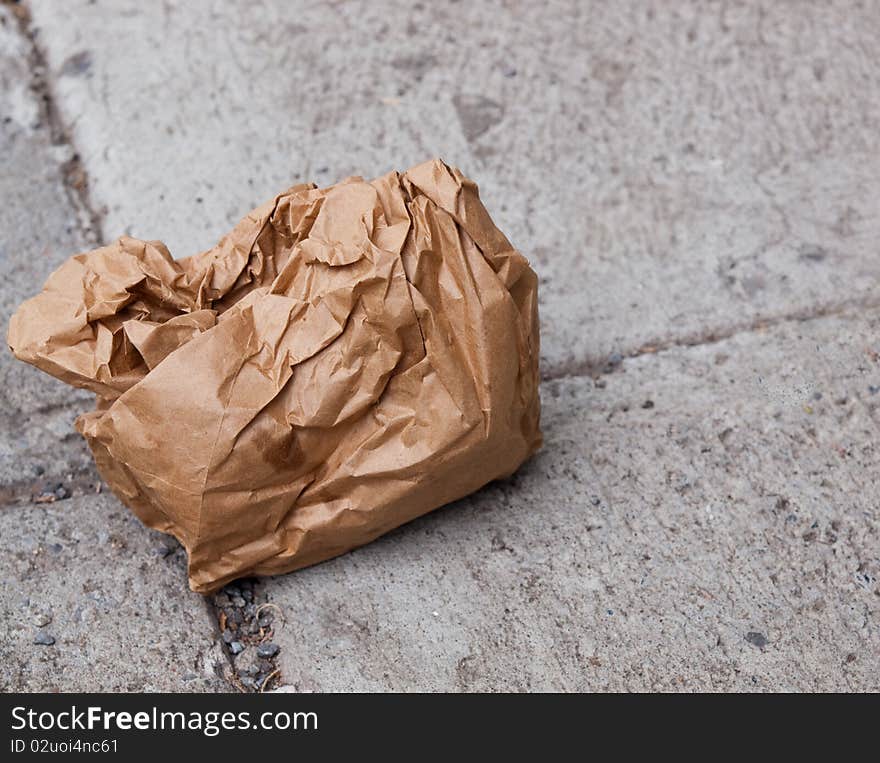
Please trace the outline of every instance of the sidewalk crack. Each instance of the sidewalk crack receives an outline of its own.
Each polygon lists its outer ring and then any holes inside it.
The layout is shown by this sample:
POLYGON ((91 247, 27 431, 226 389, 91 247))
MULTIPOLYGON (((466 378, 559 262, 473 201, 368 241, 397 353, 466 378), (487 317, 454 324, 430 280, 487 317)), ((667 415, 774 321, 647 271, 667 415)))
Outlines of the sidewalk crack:
POLYGON ((684 335, 676 338, 647 341, 632 351, 618 352, 605 356, 555 365, 541 375, 541 382, 551 381, 564 378, 583 377, 597 378, 614 372, 624 360, 650 355, 681 347, 693 347, 715 344, 735 337, 740 334, 761 331, 789 323, 803 323, 824 318, 843 315, 855 310, 865 310, 880 309, 880 296, 866 295, 861 298, 852 299, 799 309, 781 315, 755 318, 751 321, 684 335))
POLYGON ((99 245, 104 243, 103 224, 103 211, 95 208, 90 193, 90 187, 88 175, 72 135, 72 131, 61 115, 52 85, 47 57, 37 41, 37 34, 28 5, 18 0, 0 0, 11 12, 17 23, 19 32, 28 44, 28 60, 31 77, 30 87, 36 97, 41 116, 49 130, 50 141, 53 146, 67 146, 71 157, 59 164, 65 192, 78 215, 81 232, 90 244, 99 245))

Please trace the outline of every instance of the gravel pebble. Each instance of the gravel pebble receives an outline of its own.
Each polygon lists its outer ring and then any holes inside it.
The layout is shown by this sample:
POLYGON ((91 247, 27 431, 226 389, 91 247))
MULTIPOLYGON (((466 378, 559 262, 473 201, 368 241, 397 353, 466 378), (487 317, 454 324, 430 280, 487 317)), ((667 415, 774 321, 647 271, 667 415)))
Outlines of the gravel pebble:
POLYGON ((759 648, 762 648, 768 644, 768 640, 765 635, 759 632, 753 631, 747 634, 745 638, 747 642, 759 648))
POLYGON ((259 645, 257 652, 258 656, 262 658, 271 658, 278 654, 280 648, 277 644, 270 642, 259 645))
POLYGON ((43 483, 40 493, 37 499, 40 502, 53 502, 57 500, 64 500, 71 497, 71 491, 60 482, 48 482, 43 483))
POLYGON ((55 644, 55 638, 46 632, 44 631, 39 631, 36 635, 33 641, 34 645, 50 646, 55 644))
POLYGON ((51 623, 53 618, 51 614, 47 612, 40 612, 34 615, 33 621, 34 625, 39 628, 43 628, 51 623))
POLYGON ((243 621, 242 613, 240 609, 231 608, 226 611, 228 620, 236 624, 237 625, 241 625, 243 621))
POLYGON ((240 654, 244 650, 244 646, 241 642, 237 641, 232 641, 229 645, 230 652, 234 655, 240 654))

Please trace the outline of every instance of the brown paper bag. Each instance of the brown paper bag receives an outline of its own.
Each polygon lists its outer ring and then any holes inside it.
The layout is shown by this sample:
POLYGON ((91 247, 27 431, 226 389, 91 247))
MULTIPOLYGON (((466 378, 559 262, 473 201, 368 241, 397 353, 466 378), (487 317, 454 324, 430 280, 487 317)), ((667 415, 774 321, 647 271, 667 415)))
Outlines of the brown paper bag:
POLYGON ((537 278, 525 259, 493 224, 472 182, 438 160, 368 182, 356 176, 326 189, 297 185, 249 214, 212 250, 175 262, 163 244, 123 237, 112 245, 72 257, 49 278, 42 292, 22 305, 10 323, 8 341, 16 356, 73 385, 94 391, 98 407, 77 420, 108 486, 149 526, 174 535, 188 550, 191 588, 205 594, 240 576, 281 574, 341 554, 513 471, 539 446, 537 278))

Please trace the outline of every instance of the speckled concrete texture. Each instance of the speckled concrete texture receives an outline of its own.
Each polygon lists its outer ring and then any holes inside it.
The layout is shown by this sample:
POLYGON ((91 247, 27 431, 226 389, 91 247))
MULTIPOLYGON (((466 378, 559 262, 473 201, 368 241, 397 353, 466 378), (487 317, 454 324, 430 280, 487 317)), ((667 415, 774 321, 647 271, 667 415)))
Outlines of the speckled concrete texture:
POLYGON ((873 391, 880 371, 876 352, 880 311, 785 324, 767 332, 742 333, 726 341, 627 360, 617 371, 598 380, 567 378, 546 383, 542 389, 546 446, 518 475, 431 515, 345 557, 270 582, 270 599, 284 608, 289 620, 278 636, 284 680, 299 690, 582 690, 822 691, 878 690, 880 639, 877 626, 880 531, 874 492, 880 395, 873 391))
MULTIPOLYGON (((35 87, 43 73, 34 71, 30 46, 20 33, 17 20, 9 8, 0 5, 0 151, 4 160, 0 179, 0 259, 3 275, 0 285, 0 318, 4 335, 9 317, 24 296, 29 296, 64 259, 84 246, 87 237, 80 224, 80 216, 63 183, 63 166, 70 156, 69 146, 55 142, 44 105, 35 87)), ((0 497, 14 486, 35 479, 51 457, 57 473, 91 470, 91 459, 80 437, 70 430, 77 410, 88 403, 90 396, 79 393, 16 360, 5 350, 0 357, 0 497)))
POLYGON ((163 536, 147 530, 111 495, 83 495, 62 501, 30 506, 8 506, 0 509, 0 618, 4 630, 0 643, 0 691, 229 691, 229 685, 222 679, 229 666, 204 598, 184 589, 185 555, 176 543, 166 543, 163 536))
POLYGON ((870 297, 880 275, 876 244, 880 229, 875 202, 880 193, 880 162, 875 146, 880 107, 880 69, 872 52, 880 32, 880 16, 870 4, 667 2, 347 2, 157 3, 36 0, 32 5, 37 39, 46 51, 59 102, 90 172, 95 203, 104 211, 107 237, 125 232, 164 240, 177 257, 208 248, 243 213, 292 183, 310 180, 324 185, 350 174, 373 176, 439 155, 478 180, 491 213, 541 273, 544 373, 578 372, 612 355, 667 341, 696 341, 765 320, 870 297))
MULTIPOLYGON (((0 353, 0 691, 221 691, 230 689, 222 676, 229 668, 206 602, 186 590, 184 553, 143 527, 111 495, 94 493, 100 484, 87 447, 72 426, 77 414, 92 407, 92 396, 71 389, 4 353, 0 353)), ((68 255, 88 246, 93 234, 64 178, 71 159, 71 148, 54 130, 42 99, 41 72, 9 6, 0 6, 0 153, 4 157, 0 183, 0 258, 4 275, 0 287, 0 313, 4 334, 9 316, 23 297, 31 294, 68 255)))
MULTIPOLYGON (((875 147, 880 116, 880 15, 871 4, 852 2, 230 2, 34 1, 0 5, 0 145, 9 170, 0 174, 0 307, 3 319, 69 254, 124 233, 164 240, 178 257, 206 248, 253 206, 295 182, 329 183, 351 174, 373 176, 439 155, 477 180, 490 213, 540 274, 545 449, 517 474, 342 558, 259 584, 272 609, 282 685, 299 690, 878 690, 880 673, 878 500, 880 401, 880 158, 875 147)), ((92 403, 6 356, 0 359, 0 602, 0 687, 215 690, 233 665, 217 644, 216 612, 187 591, 181 552, 167 550, 107 493, 96 496, 97 475, 71 421, 92 403), (51 610, 54 645, 37 645, 39 609, 51 610), (74 498, 34 504, 60 483, 74 498), (102 665, 119 664, 129 659, 112 683, 102 665)))

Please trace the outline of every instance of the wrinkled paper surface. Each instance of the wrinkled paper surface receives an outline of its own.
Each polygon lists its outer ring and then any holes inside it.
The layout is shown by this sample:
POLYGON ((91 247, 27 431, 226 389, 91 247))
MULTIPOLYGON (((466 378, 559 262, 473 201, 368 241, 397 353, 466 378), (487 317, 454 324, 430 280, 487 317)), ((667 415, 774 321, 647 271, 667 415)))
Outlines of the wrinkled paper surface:
POLYGON ((297 185, 249 214, 211 250, 175 262, 162 243, 123 237, 111 245, 72 257, 50 277, 40 294, 22 305, 10 323, 8 341, 16 356, 71 384, 95 392, 98 407, 77 420, 106 482, 146 525, 174 535, 188 550, 191 588, 205 594, 244 574, 274 575, 313 564, 366 543, 401 524, 512 473, 539 445, 537 278, 527 262, 494 225, 480 201, 475 184, 438 160, 367 182, 357 176, 325 189, 297 185))

